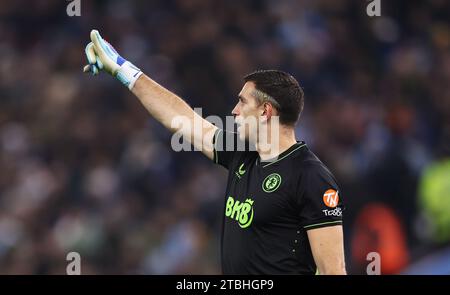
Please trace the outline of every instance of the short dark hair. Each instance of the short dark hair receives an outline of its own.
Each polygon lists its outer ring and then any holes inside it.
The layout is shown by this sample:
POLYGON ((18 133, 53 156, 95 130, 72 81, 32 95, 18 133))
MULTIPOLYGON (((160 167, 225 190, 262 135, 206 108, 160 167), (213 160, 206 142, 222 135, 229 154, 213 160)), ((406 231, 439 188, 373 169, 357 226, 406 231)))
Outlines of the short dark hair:
POLYGON ((295 126, 302 112, 304 105, 304 93, 297 80, 291 75, 285 72, 277 70, 259 70, 249 74, 244 77, 245 82, 254 82, 256 89, 272 98, 277 103, 273 105, 277 110, 279 114, 279 119, 281 124, 292 126, 295 126))

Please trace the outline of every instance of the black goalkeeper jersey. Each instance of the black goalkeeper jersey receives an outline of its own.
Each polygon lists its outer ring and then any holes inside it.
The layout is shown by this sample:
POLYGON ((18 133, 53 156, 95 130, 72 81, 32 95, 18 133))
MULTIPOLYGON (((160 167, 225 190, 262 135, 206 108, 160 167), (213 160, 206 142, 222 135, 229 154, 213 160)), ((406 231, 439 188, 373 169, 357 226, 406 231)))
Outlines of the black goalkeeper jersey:
POLYGON ((342 197, 334 177, 324 164, 312 153, 304 142, 299 142, 282 153, 273 161, 261 162, 257 151, 223 151, 229 142, 238 142, 237 133, 226 132, 219 129, 214 136, 214 161, 229 170, 225 201, 221 241, 221 250, 222 272, 226 274, 315 274, 316 269, 306 232, 311 229, 342 224, 342 197))

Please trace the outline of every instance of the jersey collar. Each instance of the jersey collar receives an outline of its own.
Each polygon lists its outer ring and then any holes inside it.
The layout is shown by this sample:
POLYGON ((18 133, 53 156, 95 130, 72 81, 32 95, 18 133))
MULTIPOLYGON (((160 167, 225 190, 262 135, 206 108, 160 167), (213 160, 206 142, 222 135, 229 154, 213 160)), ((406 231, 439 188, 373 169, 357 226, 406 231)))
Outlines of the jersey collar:
POLYGON ((277 157, 268 160, 262 161, 259 155, 256 161, 256 165, 259 166, 259 165, 263 168, 265 168, 282 160, 288 157, 296 151, 306 146, 306 143, 303 141, 297 141, 297 143, 296 143, 289 148, 283 152, 277 157))

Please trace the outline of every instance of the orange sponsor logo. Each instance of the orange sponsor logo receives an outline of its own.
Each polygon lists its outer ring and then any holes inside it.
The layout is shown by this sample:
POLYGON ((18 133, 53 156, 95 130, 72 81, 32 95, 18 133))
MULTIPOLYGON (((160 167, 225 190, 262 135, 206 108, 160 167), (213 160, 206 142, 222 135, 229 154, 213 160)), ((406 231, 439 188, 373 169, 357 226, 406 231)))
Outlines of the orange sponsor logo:
POLYGON ((327 207, 334 208, 338 205, 339 201, 339 198, 338 191, 336 191, 332 189, 328 189, 324 194, 323 197, 323 201, 327 207))

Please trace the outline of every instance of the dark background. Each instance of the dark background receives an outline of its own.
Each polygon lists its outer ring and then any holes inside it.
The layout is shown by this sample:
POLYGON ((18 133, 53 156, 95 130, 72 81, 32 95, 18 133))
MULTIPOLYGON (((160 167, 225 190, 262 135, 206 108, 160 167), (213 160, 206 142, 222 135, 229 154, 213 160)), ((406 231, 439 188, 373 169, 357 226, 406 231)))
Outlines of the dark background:
POLYGON ((82 73, 85 46, 89 41, 89 31, 95 27, 124 56, 140 67, 151 77, 184 98, 192 107, 203 107, 203 115, 229 116, 243 83, 242 77, 253 70, 275 68, 290 72, 299 80, 306 94, 305 109, 296 132, 335 174, 347 203, 345 218, 346 259, 349 273, 362 274, 366 272, 368 252, 380 252, 382 273, 450 273, 450 6, 446 0, 418 1, 382 0, 381 17, 368 17, 365 0, 316 0, 218 1, 196 0, 160 1, 81 1, 81 17, 66 15, 67 1, 48 0, 30 1, 0 1, 0 274, 65 274, 67 252, 78 251, 82 258, 82 274, 219 274, 219 236, 226 177, 226 171, 212 164, 198 152, 173 152, 170 145, 171 134, 152 118, 126 88, 106 74, 94 78, 82 73))

